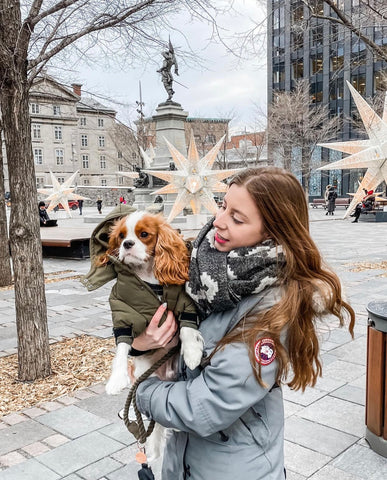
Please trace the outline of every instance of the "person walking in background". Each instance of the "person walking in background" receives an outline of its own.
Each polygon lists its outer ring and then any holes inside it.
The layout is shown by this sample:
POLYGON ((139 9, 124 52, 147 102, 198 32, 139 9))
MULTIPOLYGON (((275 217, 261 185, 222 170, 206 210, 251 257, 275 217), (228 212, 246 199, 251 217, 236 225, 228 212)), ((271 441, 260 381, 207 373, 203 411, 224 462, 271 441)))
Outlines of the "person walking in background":
POLYGON ((79 214, 82 215, 83 204, 83 200, 81 199, 78 200, 79 214))
MULTIPOLYGON (((304 391, 307 386, 314 386, 322 371, 317 326, 324 315, 334 315, 342 327, 349 316, 349 331, 353 337, 355 315, 353 309, 343 300, 339 278, 324 265, 319 251, 309 233, 308 207, 303 189, 296 177, 282 168, 265 167, 245 170, 233 177, 218 213, 201 231, 193 245, 187 291, 195 301, 202 320, 199 329, 204 341, 204 354, 200 368, 190 371, 181 359, 177 381, 162 381, 156 377, 148 378, 139 384, 136 397, 138 409, 149 418, 171 429, 165 449, 162 480, 203 480, 244 478, 248 480, 284 480, 284 412, 281 384, 286 382, 292 389, 304 391)), ((164 346, 173 338, 177 327, 168 319, 157 328, 163 304, 145 331, 133 340, 132 348, 139 352, 164 346)))
POLYGON ((328 197, 330 189, 331 187, 332 189, 332 185, 328 184, 326 187, 324 194, 325 208, 328 208, 328 197))
POLYGON ((337 197, 337 194, 334 186, 331 186, 328 191, 328 195, 327 197, 328 203, 326 215, 334 215, 335 206, 335 202, 337 197))
POLYGON ((96 204, 97 202, 97 207, 99 214, 102 214, 102 199, 100 198, 98 198, 96 204))

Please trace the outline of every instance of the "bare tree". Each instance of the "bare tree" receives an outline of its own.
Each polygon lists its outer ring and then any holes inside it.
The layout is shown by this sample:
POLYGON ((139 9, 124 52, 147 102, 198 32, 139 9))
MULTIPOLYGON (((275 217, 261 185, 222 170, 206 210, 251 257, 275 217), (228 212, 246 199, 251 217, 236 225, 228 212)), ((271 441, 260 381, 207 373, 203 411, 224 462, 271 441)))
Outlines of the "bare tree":
POLYGON ((0 273, 0 286, 9 285, 12 281, 12 272, 9 251, 9 247, 7 226, 5 194, 4 181, 4 167, 3 163, 2 140, 2 126, 1 115, 0 117, 0 266, 1 264, 0 273))
POLYGON ((346 2, 339 2, 336 0, 302 0, 309 10, 311 17, 315 18, 324 19, 342 26, 349 30, 365 43, 370 50, 378 57, 387 62, 387 50, 375 41, 374 37, 366 27, 370 27, 381 28, 386 25, 387 17, 387 4, 385 0, 359 0, 350 7, 344 7, 346 2), (323 9, 325 3, 330 9, 330 13, 326 14, 323 9))
POLYGON ((304 80, 297 82, 294 90, 289 92, 278 92, 269 110, 268 127, 269 150, 272 163, 280 157, 284 168, 301 174, 303 190, 308 193, 311 173, 313 169, 312 160, 318 143, 326 142, 336 137, 338 126, 338 117, 330 118, 328 107, 317 104, 311 104, 308 81, 304 80))
POLYGON ((12 201, 9 234, 15 281, 15 301, 18 337, 19 379, 25 381, 47 376, 51 373, 42 255, 37 208, 37 201, 28 104, 29 89, 34 78, 47 65, 60 58, 62 62, 71 54, 87 55, 91 58, 100 58, 105 54, 109 58, 124 51, 128 60, 151 54, 152 46, 161 46, 162 31, 175 29, 170 20, 176 10, 186 9, 194 17, 203 19, 213 25, 213 35, 218 31, 213 18, 216 12, 209 0, 142 0, 135 1, 123 0, 119 2, 102 0, 2 0, 0 6, 0 98, 12 201))

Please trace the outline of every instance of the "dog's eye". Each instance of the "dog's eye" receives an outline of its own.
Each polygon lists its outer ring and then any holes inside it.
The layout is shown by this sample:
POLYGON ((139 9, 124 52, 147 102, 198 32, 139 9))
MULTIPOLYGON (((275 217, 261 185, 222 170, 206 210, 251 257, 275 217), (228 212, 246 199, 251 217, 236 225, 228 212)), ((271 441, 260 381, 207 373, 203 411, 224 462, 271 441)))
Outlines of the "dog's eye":
POLYGON ((120 231, 119 238, 121 239, 125 238, 125 235, 121 232, 120 231))
POLYGON ((144 238, 148 237, 148 233, 144 231, 145 232, 141 232, 140 237, 143 238, 144 238))

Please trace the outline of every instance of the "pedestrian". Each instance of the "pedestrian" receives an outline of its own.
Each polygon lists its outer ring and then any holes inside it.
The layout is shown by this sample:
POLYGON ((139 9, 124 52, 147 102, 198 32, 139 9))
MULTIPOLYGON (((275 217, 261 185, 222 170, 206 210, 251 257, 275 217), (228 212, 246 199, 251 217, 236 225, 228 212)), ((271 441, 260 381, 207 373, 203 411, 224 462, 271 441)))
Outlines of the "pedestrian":
POLYGON ((83 200, 81 199, 79 199, 78 202, 79 211, 79 215, 82 215, 83 205, 83 200))
POLYGON ((119 199, 120 203, 121 205, 124 201, 124 197, 122 196, 121 195, 119 199))
POLYGON ((99 214, 102 214, 102 199, 100 198, 98 198, 96 204, 97 202, 97 207, 99 214))
POLYGON ((337 197, 337 194, 334 186, 331 186, 329 189, 327 198, 328 202, 326 215, 334 215, 335 206, 335 202, 337 197))
POLYGON ((325 208, 329 207, 328 206, 328 197, 330 189, 333 186, 329 184, 326 187, 324 194, 325 208))
MULTIPOLYGON (((294 390, 303 390, 308 386, 314 386, 322 371, 319 342, 316 326, 325 313, 336 316, 340 325, 349 317, 349 331, 353 336, 354 310, 343 300, 339 278, 323 264, 321 255, 309 233, 308 207, 303 189, 295 176, 283 169, 265 167, 245 170, 233 177, 217 215, 203 228, 194 242, 187 291, 196 302, 203 321, 199 328, 204 340, 204 352, 201 368, 190 371, 181 360, 177 381, 163 381, 155 377, 144 380, 138 387, 136 399, 138 409, 148 417, 171 429, 165 449, 162 480, 202 480, 243 478, 247 480, 284 479, 284 416, 281 384, 286 382, 294 390)), ((153 321, 144 333, 134 339, 132 347, 139 352, 163 346, 172 339, 176 328, 167 322, 156 328, 153 321)), ((161 305, 154 318, 164 309, 161 305)))

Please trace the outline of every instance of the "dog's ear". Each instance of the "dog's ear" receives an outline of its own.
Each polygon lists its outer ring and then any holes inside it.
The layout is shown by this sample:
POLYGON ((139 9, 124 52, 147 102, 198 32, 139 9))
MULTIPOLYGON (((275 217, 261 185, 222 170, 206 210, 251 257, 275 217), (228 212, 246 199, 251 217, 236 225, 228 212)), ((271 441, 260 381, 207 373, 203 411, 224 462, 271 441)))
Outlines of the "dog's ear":
POLYGON ((157 241, 155 246, 154 269, 155 276, 162 285, 174 284, 178 285, 183 284, 188 280, 188 273, 190 256, 185 243, 181 235, 163 220, 159 220, 157 241))
POLYGON ((110 262, 109 255, 113 255, 117 253, 117 250, 120 246, 122 240, 120 237, 120 233, 126 221, 126 217, 116 219, 109 230, 108 246, 109 246, 107 250, 97 258, 95 262, 96 266, 103 266, 110 262))

